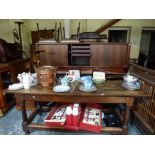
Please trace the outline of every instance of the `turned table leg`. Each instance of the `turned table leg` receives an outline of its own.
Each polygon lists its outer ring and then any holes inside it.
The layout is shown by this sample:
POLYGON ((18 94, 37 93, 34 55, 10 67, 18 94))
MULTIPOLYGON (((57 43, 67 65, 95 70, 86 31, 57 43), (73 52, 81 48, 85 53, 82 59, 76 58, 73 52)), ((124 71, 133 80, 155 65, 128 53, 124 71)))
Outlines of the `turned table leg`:
POLYGON ((24 131, 26 135, 30 134, 30 130, 29 132, 27 125, 28 124, 27 120, 27 116, 25 104, 25 100, 23 100, 21 104, 22 120, 22 125, 23 131, 24 131))
POLYGON ((130 113, 130 106, 126 106, 125 112, 124 115, 123 126, 123 130, 124 134, 126 134, 127 136, 128 132, 128 124, 130 113))
POLYGON ((130 110, 133 105, 134 100, 135 99, 131 97, 127 97, 126 100, 126 106, 124 115, 123 124, 123 132, 124 134, 128 134, 128 125, 130 114, 130 110))

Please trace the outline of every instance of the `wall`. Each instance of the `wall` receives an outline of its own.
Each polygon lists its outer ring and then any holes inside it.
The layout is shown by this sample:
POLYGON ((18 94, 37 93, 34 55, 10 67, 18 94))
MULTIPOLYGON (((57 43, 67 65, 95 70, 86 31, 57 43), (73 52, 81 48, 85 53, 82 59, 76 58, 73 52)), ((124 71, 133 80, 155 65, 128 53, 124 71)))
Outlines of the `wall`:
POLYGON ((48 30, 53 29, 55 28, 55 24, 57 21, 57 29, 61 21, 61 25, 63 28, 64 24, 64 20, 62 19, 25 19, 24 21, 23 19, 25 31, 24 34, 26 38, 27 39, 23 38, 25 39, 25 43, 24 43, 26 51, 30 51, 30 44, 32 43, 31 36, 31 31, 37 31, 37 23, 39 24, 39 28, 40 30, 44 30, 46 28, 48 30))
POLYGON ((71 19, 71 27, 70 32, 71 34, 75 34, 76 36, 77 32, 77 29, 79 25, 79 21, 80 23, 80 32, 86 32, 87 30, 87 20, 85 19, 80 20, 82 19, 71 19))
MULTIPOLYGON (((131 26, 131 31, 130 38, 131 46, 132 44, 131 49, 130 58, 138 58, 139 54, 140 45, 141 37, 142 27, 155 27, 155 20, 143 19, 124 19, 120 21, 113 26, 121 26, 119 27, 126 26, 131 26)), ((105 19, 107 20, 96 19, 98 20, 94 19, 89 19, 91 20, 87 20, 87 31, 93 31, 97 30, 100 26, 102 26, 110 21, 111 20, 105 19)), ((103 32, 103 34, 107 34, 108 37, 108 28, 107 30, 103 32)))
POLYGON ((12 23, 11 25, 10 20, 6 19, 2 19, 4 20, 0 20, 0 38, 1 38, 9 42, 13 42, 12 27, 12 23))
MULTIPOLYGON (((13 29, 17 29, 18 31, 18 27, 17 24, 13 23, 16 21, 22 21, 24 20, 14 19, 1 19, 0 22, 0 38, 1 38, 7 41, 7 42, 14 43, 13 30, 13 29)), ((25 27, 27 26, 23 24, 22 26, 21 24, 21 34, 23 41, 23 48, 26 52, 27 51, 29 50, 27 42, 28 38, 27 39, 26 31, 29 31, 28 27, 25 27)))
POLYGON ((146 33, 142 33, 141 38, 140 52, 147 56, 148 56, 149 49, 150 45, 151 33, 149 32, 150 33, 144 32, 146 33))
MULTIPOLYGON (((115 24, 115 26, 119 27, 124 26, 131 26, 130 42, 132 43, 131 50, 130 58, 138 58, 140 46, 141 36, 142 27, 155 27, 155 20, 147 19, 124 19, 115 24)), ((64 19, 25 19, 21 21, 25 22, 24 23, 22 26, 22 27, 23 49, 29 53, 30 46, 31 42, 31 31, 33 31, 37 30, 37 21, 39 24, 39 28, 42 29, 54 29, 56 21, 58 25, 61 22, 63 28, 64 24, 64 19)), ((77 28, 80 21, 80 32, 92 32, 96 30, 100 27, 112 20, 110 19, 71 19, 70 22, 70 34, 77 34, 77 28)), ((18 27, 14 23, 15 20, 13 19, 1 19, 0 22, 0 38, 4 39, 9 42, 13 42, 13 40, 12 29, 18 27)), ((108 30, 107 30, 102 33, 108 35, 108 30)))

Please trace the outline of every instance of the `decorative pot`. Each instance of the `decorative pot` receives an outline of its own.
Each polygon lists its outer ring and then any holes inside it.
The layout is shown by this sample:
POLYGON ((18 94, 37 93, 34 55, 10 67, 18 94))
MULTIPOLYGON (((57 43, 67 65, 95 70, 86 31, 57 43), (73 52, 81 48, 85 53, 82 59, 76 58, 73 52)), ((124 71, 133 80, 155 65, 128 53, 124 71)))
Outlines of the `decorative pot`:
POLYGON ((51 66, 42 66, 38 68, 35 68, 35 70, 37 73, 38 79, 38 83, 42 84, 40 85, 47 87, 45 86, 49 86, 49 85, 54 83, 56 79, 56 73, 57 67, 51 66))

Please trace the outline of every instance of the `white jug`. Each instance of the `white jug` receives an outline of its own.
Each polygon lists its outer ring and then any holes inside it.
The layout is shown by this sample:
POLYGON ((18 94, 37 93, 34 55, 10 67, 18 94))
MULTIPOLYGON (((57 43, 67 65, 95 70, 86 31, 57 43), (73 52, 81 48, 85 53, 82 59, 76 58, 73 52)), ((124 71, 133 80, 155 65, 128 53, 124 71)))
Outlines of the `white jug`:
POLYGON ((26 73, 22 75, 23 81, 23 85, 24 89, 29 89, 31 85, 31 77, 30 73, 26 73))

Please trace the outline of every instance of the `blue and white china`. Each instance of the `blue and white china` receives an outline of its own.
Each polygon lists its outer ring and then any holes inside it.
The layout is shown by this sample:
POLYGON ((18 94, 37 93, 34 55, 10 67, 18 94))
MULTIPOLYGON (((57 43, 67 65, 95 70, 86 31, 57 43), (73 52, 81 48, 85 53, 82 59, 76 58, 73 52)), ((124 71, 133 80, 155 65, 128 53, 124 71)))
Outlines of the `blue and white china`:
POLYGON ((91 89, 91 88, 93 84, 92 80, 88 79, 84 81, 83 84, 86 89, 91 89))
POLYGON ((127 89, 129 90, 133 90, 140 89, 141 83, 138 79, 137 77, 130 75, 125 75, 123 78, 124 82, 123 80, 122 86, 127 89))
POLYGON ((84 76, 80 78, 83 83, 85 80, 92 80, 92 77, 90 76, 84 76))
POLYGON ((85 85, 81 85, 79 88, 79 90, 86 92, 93 92, 97 90, 97 89, 94 85, 90 86, 92 87, 88 89, 83 86, 85 85))
POLYGON ((67 86, 63 85, 58 85, 54 87, 53 90, 55 92, 66 92, 70 91, 70 87, 66 85, 67 86))
POLYGON ((125 75, 123 78, 126 83, 133 84, 137 82, 138 80, 138 78, 134 76, 130 75, 125 75))
POLYGON ((70 79, 66 76, 65 76, 61 78, 60 76, 59 81, 61 84, 62 85, 66 86, 69 85, 70 79))
POLYGON ((137 77, 130 75, 125 75, 123 78, 124 82, 123 80, 122 86, 127 89, 130 90, 135 90, 140 89, 141 83, 138 79, 137 77))

